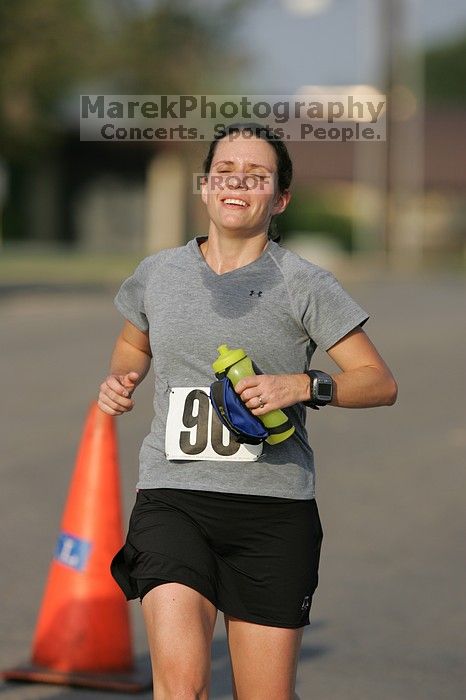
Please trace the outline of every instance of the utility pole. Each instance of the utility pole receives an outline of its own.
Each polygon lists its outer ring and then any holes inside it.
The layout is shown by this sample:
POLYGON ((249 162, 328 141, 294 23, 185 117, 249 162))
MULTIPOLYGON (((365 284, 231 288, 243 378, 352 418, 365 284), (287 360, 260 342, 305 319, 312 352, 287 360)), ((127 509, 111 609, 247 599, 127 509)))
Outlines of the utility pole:
POLYGON ((8 188, 8 172, 4 162, 0 157, 0 250, 3 249, 3 229, 4 209, 6 201, 8 188))
POLYGON ((383 267, 407 266, 416 268, 422 260, 423 211, 423 121, 424 115, 422 54, 419 34, 420 18, 420 0, 379 0, 378 4, 370 0, 360 0, 358 9, 359 25, 358 34, 361 38, 364 55, 365 79, 367 79, 367 61, 372 61, 373 70, 372 81, 387 98, 386 113, 386 141, 377 143, 355 143, 354 166, 354 208, 355 214, 354 247, 359 254, 369 254, 371 260, 378 259, 383 267))
POLYGON ((422 215, 423 173, 424 169, 423 156, 423 72, 421 47, 418 34, 420 7, 420 0, 380 0, 382 34, 385 38, 384 55, 384 89, 387 96, 387 135, 385 165, 385 209, 383 229, 383 251, 387 264, 391 267, 416 267, 421 263, 423 227, 422 215))

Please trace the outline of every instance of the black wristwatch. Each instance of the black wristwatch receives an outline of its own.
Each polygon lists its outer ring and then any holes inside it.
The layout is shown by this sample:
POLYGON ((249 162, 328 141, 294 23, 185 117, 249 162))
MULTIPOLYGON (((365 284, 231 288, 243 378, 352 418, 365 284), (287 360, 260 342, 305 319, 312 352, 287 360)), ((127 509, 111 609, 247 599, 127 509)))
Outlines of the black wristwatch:
POLYGON ((302 403, 308 407, 318 410, 318 407, 327 405, 332 399, 333 395, 333 381, 331 375, 319 370, 305 370, 304 374, 307 374, 310 380, 310 392, 311 400, 302 403))

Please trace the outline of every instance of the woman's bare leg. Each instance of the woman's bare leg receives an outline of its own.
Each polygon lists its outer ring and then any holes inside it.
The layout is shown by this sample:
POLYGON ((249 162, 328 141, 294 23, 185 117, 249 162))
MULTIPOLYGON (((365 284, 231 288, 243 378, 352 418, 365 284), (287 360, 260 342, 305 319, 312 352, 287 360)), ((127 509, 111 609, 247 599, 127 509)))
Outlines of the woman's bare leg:
POLYGON ((294 692, 299 654, 304 627, 294 629, 272 627, 243 621, 225 614, 225 625, 227 632, 233 677, 234 700, 292 700, 297 697, 294 692))
POLYGON ((207 700, 209 691, 211 667, 211 644, 218 610, 211 602, 194 589, 179 583, 167 582, 152 589, 143 597, 142 607, 150 649, 153 677, 155 700, 207 700))

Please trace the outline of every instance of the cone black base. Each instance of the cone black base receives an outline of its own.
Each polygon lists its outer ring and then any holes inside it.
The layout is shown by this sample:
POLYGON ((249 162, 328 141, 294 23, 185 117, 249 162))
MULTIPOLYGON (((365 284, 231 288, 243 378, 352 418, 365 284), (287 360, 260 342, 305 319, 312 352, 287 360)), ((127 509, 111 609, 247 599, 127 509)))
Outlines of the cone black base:
POLYGON ((137 693, 145 691, 152 687, 152 677, 150 661, 136 662, 134 670, 122 673, 118 672, 99 673, 73 672, 66 673, 43 667, 27 664, 3 671, 1 675, 5 681, 40 683, 89 688, 128 693, 137 693))

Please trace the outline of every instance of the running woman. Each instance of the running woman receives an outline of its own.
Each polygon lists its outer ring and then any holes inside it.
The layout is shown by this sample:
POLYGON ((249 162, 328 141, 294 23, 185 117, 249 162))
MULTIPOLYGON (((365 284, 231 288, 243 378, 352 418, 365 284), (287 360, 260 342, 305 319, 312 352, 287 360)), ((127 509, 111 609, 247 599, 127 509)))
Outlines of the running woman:
POLYGON ((228 127, 213 140, 204 164, 205 179, 201 195, 210 219, 208 234, 144 259, 120 288, 114 303, 125 319, 112 355, 109 375, 100 386, 99 407, 115 417, 133 409, 133 392, 154 365, 154 418, 140 451, 140 474, 126 542, 112 562, 112 573, 128 599, 140 598, 150 647, 156 700, 208 698, 211 672, 211 645, 218 610, 223 611, 231 663, 234 700, 292 700, 294 693, 299 650, 318 580, 318 567, 323 533, 315 496, 314 461, 305 426, 307 407, 363 408, 394 404, 398 389, 392 373, 363 329, 369 315, 342 287, 333 274, 287 250, 273 240, 272 222, 289 204, 292 164, 284 143, 265 128, 253 124, 228 127), (263 373, 239 381, 234 389, 253 414, 259 417, 274 409, 284 409, 296 429, 293 435, 279 444, 244 445, 236 442, 219 423, 207 397, 219 346, 226 343, 233 348, 243 347, 263 373), (309 368, 316 346, 325 350, 340 370, 331 375, 309 368))

